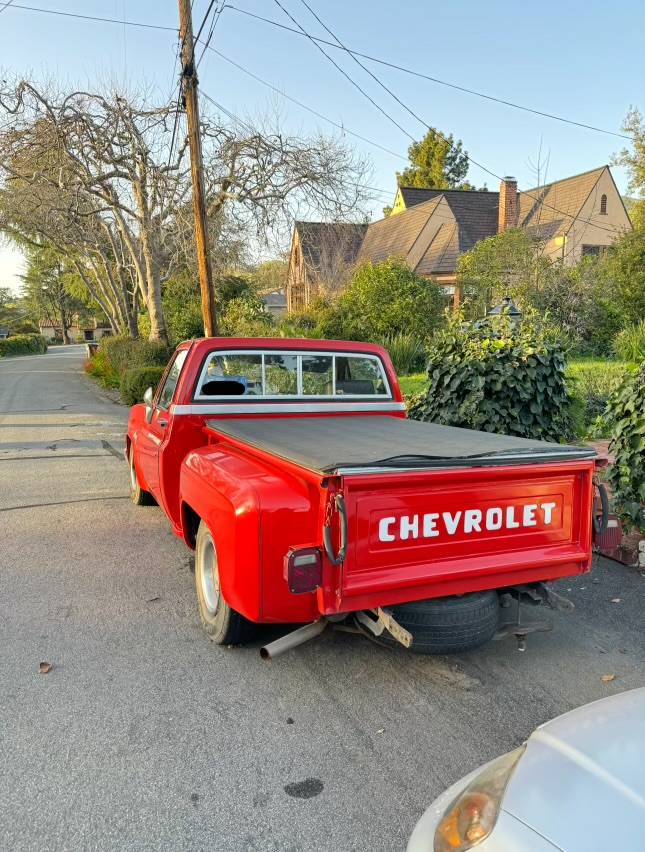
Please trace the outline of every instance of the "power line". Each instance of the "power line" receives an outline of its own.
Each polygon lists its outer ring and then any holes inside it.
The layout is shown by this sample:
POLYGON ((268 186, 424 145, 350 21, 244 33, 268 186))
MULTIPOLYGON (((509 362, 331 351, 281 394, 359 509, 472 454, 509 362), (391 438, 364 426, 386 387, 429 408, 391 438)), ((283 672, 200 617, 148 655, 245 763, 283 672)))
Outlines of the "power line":
POLYGON ((217 0, 210 0, 209 5, 194 40, 194 43, 198 43, 203 29, 210 14, 212 8, 216 1, 217 0))
POLYGON ((209 33, 199 58, 195 67, 198 69, 206 52, 209 47, 216 28, 222 13, 225 7, 225 3, 221 3, 223 4, 215 11, 209 33))
MULTIPOLYGON (((241 127, 249 134, 254 134, 258 132, 253 126, 246 121, 242 119, 207 93, 202 87, 200 90, 201 95, 230 119, 241 127)), ((361 189, 365 189, 380 193, 390 199, 392 191, 377 187, 358 183, 348 182, 353 186, 357 187, 361 189)))
MULTIPOLYGON (((446 136, 425 122, 423 122, 428 128, 433 130, 436 135, 444 141, 457 153, 462 153, 465 158, 471 163, 498 180, 503 181, 502 177, 494 172, 486 166, 473 158, 466 152, 462 152, 459 147, 451 138, 446 136)), ((279 0, 273 0, 303 32, 316 47, 323 52, 332 63, 336 67, 367 97, 370 102, 375 103, 372 98, 363 91, 353 80, 348 74, 337 65, 301 26, 284 8, 279 0)), ((526 191, 518 190, 518 195, 523 194, 544 206, 574 221, 581 221, 587 224, 592 224, 590 220, 587 220, 561 210, 526 191)), ((412 111, 371 72, 367 72, 387 91, 402 105, 417 118, 416 114, 412 111)), ((616 233, 615 229, 602 226, 596 223, 592 223, 600 230, 604 230, 611 233, 616 233)), ((339 45, 343 46, 339 39, 332 33, 330 29, 323 24, 326 30, 331 33, 339 45)), ((391 121, 395 121, 376 104, 375 104, 391 121)), ((309 6, 307 6, 321 24, 322 22, 309 6)))
MULTIPOLYGON (((633 141, 634 137, 621 133, 574 120, 552 113, 532 108, 453 83, 359 51, 315 36, 309 36, 315 41, 337 49, 341 49, 349 54, 402 72, 443 86, 516 109, 585 129, 633 141)), ((302 37, 304 34, 299 30, 282 23, 227 3, 227 8, 302 37)))
POLYGON ((332 119, 299 100, 291 96, 276 86, 252 72, 214 47, 210 46, 209 49, 219 57, 259 83, 270 89, 285 99, 293 103, 317 117, 342 131, 366 143, 406 162, 407 158, 401 154, 393 151, 380 144, 349 129, 342 124, 332 119))
MULTIPOLYGON (((138 22, 113 18, 87 15, 59 10, 49 9, 18 4, 13 3, 12 9, 18 9, 67 17, 96 22, 116 24, 123 26, 129 26, 166 31, 177 32, 177 27, 167 26, 142 22, 138 22)), ((10 4, 6 3, 3 10, 10 4)))
POLYGON ((14 1, 15 0, 7 0, 9 1, 4 3, 4 4, 0 10, 0 14, 4 11, 10 6, 11 6, 14 1))
POLYGON ((280 0, 273 0, 279 7, 302 32, 311 42, 358 91, 380 112, 393 124, 414 142, 414 136, 407 131, 390 115, 338 64, 296 20, 281 3, 280 0))

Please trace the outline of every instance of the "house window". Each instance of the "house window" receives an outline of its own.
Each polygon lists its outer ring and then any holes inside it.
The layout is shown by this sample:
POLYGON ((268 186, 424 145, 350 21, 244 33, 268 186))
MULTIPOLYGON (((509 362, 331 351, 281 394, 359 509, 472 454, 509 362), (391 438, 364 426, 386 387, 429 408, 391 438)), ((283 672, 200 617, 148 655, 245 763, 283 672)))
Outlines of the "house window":
POLYGON ((299 250, 298 246, 294 246, 294 266, 298 268, 300 261, 299 254, 299 250))
POLYGON ((588 245, 582 244, 582 256, 594 256, 596 257, 604 254, 608 247, 607 246, 593 245, 588 245))
POLYGON ((600 214, 605 215, 607 214, 607 196, 608 195, 604 194, 601 196, 600 207, 600 214))

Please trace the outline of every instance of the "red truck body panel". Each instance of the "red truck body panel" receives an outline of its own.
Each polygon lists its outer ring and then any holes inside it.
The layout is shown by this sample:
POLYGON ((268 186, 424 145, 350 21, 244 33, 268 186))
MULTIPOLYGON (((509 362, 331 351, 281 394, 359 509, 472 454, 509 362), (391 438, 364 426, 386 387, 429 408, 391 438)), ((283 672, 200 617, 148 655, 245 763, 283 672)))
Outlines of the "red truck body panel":
MULTIPOLYGON (((271 417, 320 417, 329 412, 367 419, 386 416, 404 417, 401 393, 390 359, 381 347, 349 342, 271 339, 213 338, 182 344, 177 351, 189 350, 169 409, 154 408, 150 424, 143 404, 132 407, 126 448, 133 459, 141 486, 153 493, 172 522, 174 532, 193 547, 195 516, 208 525, 216 544, 222 594, 229 605, 255 622, 306 622, 328 615, 429 598, 554 579, 590 570, 593 460, 544 463, 324 475, 240 440, 204 427, 206 420, 248 417, 255 407, 271 409, 271 417), (391 391, 388 404, 364 403, 355 411, 336 399, 298 406, 251 403, 248 415, 236 405, 195 403, 195 389, 207 356, 214 351, 235 349, 367 353, 381 358, 391 391), (349 545, 345 560, 337 567, 323 555, 323 581, 319 590, 297 595, 290 592, 284 574, 284 555, 292 548, 322 545, 322 528, 335 493, 343 493, 349 520, 349 545)), ((338 541, 338 516, 332 515, 332 536, 338 541)))

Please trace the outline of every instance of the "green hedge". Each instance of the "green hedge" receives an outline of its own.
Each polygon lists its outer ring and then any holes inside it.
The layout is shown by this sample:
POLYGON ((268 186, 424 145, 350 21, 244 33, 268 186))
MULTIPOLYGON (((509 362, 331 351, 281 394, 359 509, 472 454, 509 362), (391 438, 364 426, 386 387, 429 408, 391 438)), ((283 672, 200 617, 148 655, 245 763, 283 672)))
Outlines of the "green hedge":
POLYGON ((571 438, 572 426, 569 414, 569 399, 564 374, 565 362, 562 347, 548 340, 539 329, 526 322, 517 328, 507 316, 463 324, 460 317, 451 318, 447 328, 433 339, 427 368, 429 384, 427 390, 409 402, 409 415, 414 419, 523 437, 560 441, 571 438))
POLYGON ((170 348, 161 343, 121 336, 103 337, 99 344, 98 353, 103 359, 107 369, 113 372, 120 381, 126 370, 149 367, 165 367, 172 353, 170 348))
POLYGON ((34 354, 44 354, 47 350, 47 343, 45 338, 39 334, 19 334, 0 340, 0 357, 11 355, 34 354))
POLYGON ((166 367, 158 366, 127 369, 122 376, 120 389, 122 401, 128 405, 133 405, 142 401, 146 389, 151 386, 156 388, 166 367))
POLYGON ((645 361, 638 372, 630 371, 609 401, 606 417, 612 425, 612 439, 609 450, 615 455, 615 463, 608 468, 608 479, 613 489, 616 504, 623 517, 632 524, 645 531, 645 361))

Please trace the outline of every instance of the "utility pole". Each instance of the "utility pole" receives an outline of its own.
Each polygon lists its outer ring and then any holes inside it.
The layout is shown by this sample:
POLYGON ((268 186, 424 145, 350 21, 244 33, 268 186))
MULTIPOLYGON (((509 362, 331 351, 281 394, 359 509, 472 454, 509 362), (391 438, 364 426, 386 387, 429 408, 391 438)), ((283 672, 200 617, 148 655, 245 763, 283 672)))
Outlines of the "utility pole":
POLYGON ((205 336, 209 337, 217 335, 217 323, 212 281, 212 274, 207 235, 206 210, 202 163, 202 158, 197 91, 198 82, 195 65, 191 5, 190 0, 178 0, 179 8, 182 72, 181 83, 187 118, 193 192, 193 202, 196 246, 200 282, 202 313, 204 324, 205 336))

